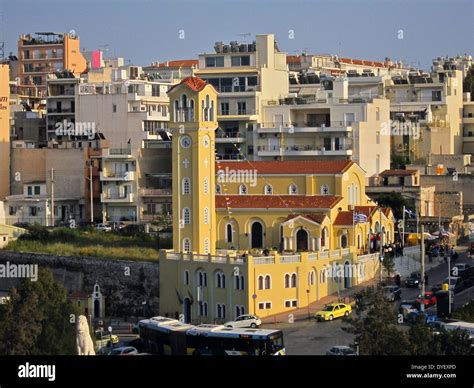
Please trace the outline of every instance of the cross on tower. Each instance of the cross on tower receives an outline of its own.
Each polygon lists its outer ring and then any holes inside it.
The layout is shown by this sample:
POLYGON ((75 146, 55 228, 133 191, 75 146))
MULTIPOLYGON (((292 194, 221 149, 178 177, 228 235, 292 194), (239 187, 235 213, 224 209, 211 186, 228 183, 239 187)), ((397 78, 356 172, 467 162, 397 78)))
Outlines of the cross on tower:
POLYGON ((183 164, 185 169, 187 169, 190 163, 188 159, 187 158, 182 162, 183 164))

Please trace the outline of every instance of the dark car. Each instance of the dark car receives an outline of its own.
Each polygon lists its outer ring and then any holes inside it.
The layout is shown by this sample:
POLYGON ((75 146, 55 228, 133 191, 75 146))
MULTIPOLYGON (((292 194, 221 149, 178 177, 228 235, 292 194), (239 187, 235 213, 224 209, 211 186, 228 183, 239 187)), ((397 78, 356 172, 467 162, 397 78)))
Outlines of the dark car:
POLYGON ((29 223, 25 222, 16 222, 18 223, 14 223, 13 226, 26 229, 31 226, 29 223))
POLYGON ((405 284, 405 285, 407 288, 411 288, 418 287, 420 283, 421 279, 421 274, 416 272, 414 272, 406 279, 405 284))
POLYGON ((119 233, 123 235, 130 236, 135 236, 145 232, 145 227, 144 225, 136 224, 129 224, 119 229, 119 233))
POLYGON ((401 288, 397 286, 386 286, 382 288, 382 289, 385 299, 391 302, 392 302, 401 298, 401 288))
POLYGON ((472 255, 474 255, 474 243, 471 243, 469 250, 469 254, 472 255))
POLYGON ((414 324, 421 321, 422 322, 429 325, 438 320, 438 318, 435 313, 427 312, 413 311, 408 314, 405 319, 408 323, 410 323, 414 324))
POLYGON ((473 267, 466 268, 466 269, 460 273, 460 277, 463 279, 473 279, 474 281, 474 267, 473 267))

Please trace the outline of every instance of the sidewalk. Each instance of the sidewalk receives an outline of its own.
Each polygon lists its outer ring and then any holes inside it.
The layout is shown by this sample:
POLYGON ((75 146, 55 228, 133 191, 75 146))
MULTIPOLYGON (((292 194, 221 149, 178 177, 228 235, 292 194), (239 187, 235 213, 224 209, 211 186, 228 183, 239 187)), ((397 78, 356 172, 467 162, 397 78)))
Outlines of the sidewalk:
MULTIPOLYGON (((291 310, 278 314, 266 317, 260 317, 263 324, 274 324, 283 322, 288 323, 290 319, 290 314, 293 315, 293 320, 298 321, 308 319, 308 315, 312 318, 315 312, 321 310, 326 304, 338 301, 338 294, 335 293, 318 300, 312 303, 307 307, 291 310)), ((351 304, 352 298, 355 294, 368 287, 377 285, 379 280, 375 278, 348 289, 342 290, 340 292, 341 301, 343 297, 345 299, 341 303, 351 304)))

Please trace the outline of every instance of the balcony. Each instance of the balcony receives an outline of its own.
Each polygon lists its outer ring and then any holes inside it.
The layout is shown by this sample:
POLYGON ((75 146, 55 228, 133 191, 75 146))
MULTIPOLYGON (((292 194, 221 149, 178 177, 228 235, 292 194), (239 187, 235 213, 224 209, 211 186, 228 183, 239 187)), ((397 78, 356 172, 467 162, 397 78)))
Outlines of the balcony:
POLYGON ((118 193, 105 192, 101 193, 101 202, 106 203, 133 203, 135 200, 135 195, 132 193, 124 194, 118 193))
POLYGON ((217 159, 220 160, 244 160, 244 156, 240 154, 217 154, 217 159))
POLYGON ((55 108, 49 108, 48 106, 47 113, 51 115, 59 114, 61 115, 66 114, 70 114, 74 115, 76 111, 70 108, 63 108, 59 109, 55 108))
POLYGON ((102 151, 102 157, 104 158, 125 159, 133 159, 132 152, 131 148, 127 147, 123 147, 125 148, 104 148, 102 151))
POLYGON ((216 134, 216 143, 222 143, 220 144, 231 143, 244 143, 246 140, 245 135, 240 133, 234 132, 229 132, 217 131, 216 134))
POLYGON ((464 116, 462 120, 463 124, 474 124, 474 117, 470 116, 464 116))
POLYGON ((170 186, 169 188, 149 189, 140 189, 138 194, 142 197, 148 197, 167 196, 171 196, 172 194, 172 190, 170 186))
POLYGON ((224 110, 220 109, 218 113, 218 121, 247 120, 257 120, 258 116, 258 111, 254 109, 226 109, 224 110))
POLYGON ((323 147, 317 147, 309 145, 293 146, 258 146, 257 151, 259 156, 351 156, 353 153, 351 145, 347 144, 334 149, 326 149, 323 147))
POLYGON ((100 172, 100 180, 103 181, 134 181, 135 179, 135 172, 133 171, 127 171, 129 172, 121 171, 118 172, 114 171, 110 171, 106 169, 104 171, 100 172))
POLYGON ((260 133, 292 133, 290 134, 299 133, 321 133, 340 132, 338 133, 352 132, 352 122, 336 121, 332 121, 325 124, 313 123, 288 123, 284 124, 270 123, 261 123, 258 125, 257 132, 260 133))

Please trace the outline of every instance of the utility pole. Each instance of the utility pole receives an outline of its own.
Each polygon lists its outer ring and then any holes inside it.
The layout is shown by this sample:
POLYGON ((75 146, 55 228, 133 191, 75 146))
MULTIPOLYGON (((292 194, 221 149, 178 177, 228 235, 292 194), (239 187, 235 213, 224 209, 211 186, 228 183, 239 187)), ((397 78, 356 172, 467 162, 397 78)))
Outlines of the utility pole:
POLYGON ((452 301, 451 292, 451 256, 448 252, 448 311, 450 316, 451 314, 451 305, 452 301))
POLYGON ((438 230, 440 234, 439 236, 441 241, 441 202, 439 199, 438 204, 438 230))
POLYGON ((51 224, 53 228, 55 225, 55 221, 54 202, 54 168, 51 168, 51 224))
POLYGON ((404 248, 404 243, 405 227, 405 206, 403 206, 403 214, 402 219, 403 217, 402 238, 402 248, 404 248))
POLYGON ((424 235, 424 226, 425 225, 421 224, 421 274, 421 297, 423 302, 421 303, 420 307, 420 311, 423 312, 425 307, 424 303, 425 287, 426 287, 425 280, 425 259, 424 261, 425 256, 424 235))
POLYGON ((93 162, 91 159, 89 162, 89 179, 90 183, 89 187, 90 191, 90 215, 91 223, 93 223, 94 219, 94 215, 93 196, 93 183, 92 172, 93 162))
POLYGON ((382 223, 382 209, 379 205, 379 238, 380 262, 380 281, 382 284, 383 276, 382 274, 383 270, 383 258, 384 260, 383 253, 383 242, 382 223))

